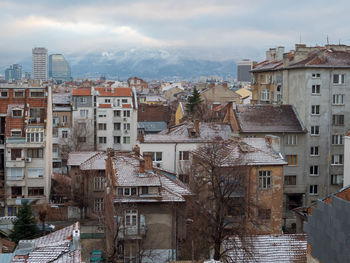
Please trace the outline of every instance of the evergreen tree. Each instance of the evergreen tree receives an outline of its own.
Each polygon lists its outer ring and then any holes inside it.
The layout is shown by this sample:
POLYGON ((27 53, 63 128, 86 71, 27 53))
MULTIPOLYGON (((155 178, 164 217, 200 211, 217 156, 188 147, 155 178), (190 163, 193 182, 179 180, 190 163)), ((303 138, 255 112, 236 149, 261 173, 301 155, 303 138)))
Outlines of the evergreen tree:
POLYGON ((191 96, 188 97, 187 106, 187 111, 191 114, 195 113, 196 110, 201 103, 202 101, 200 97, 200 95, 199 91, 195 88, 194 88, 191 96))
POLYGON ((14 222, 14 226, 12 231, 10 235, 10 239, 17 244, 19 240, 26 239, 32 239, 40 235, 39 230, 37 226, 37 223, 33 215, 32 209, 31 206, 27 200, 25 200, 22 205, 19 209, 17 217, 14 222))

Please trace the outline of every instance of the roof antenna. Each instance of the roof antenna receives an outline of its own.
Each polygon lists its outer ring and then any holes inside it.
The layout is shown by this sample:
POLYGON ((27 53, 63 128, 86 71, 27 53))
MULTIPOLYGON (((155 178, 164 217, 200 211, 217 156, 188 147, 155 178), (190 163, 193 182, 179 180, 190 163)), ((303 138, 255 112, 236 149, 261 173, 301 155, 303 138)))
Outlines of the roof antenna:
POLYGON ((327 45, 329 45, 329 39, 327 34, 327 45))

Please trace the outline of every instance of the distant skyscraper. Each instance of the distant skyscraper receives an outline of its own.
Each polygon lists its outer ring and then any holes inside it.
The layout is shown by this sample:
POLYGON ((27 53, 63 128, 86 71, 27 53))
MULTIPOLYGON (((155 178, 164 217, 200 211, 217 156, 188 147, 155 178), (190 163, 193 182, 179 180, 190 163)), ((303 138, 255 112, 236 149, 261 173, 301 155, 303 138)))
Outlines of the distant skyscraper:
POLYGON ((37 47, 32 49, 33 63, 33 76, 34 80, 42 80, 46 81, 47 79, 47 54, 48 52, 46 48, 37 47))
POLYGON ((243 60, 237 63, 237 80, 241 82, 251 82, 252 80, 252 74, 250 73, 250 69, 251 71, 253 67, 253 61, 249 60, 245 59, 247 60, 243 60))
POLYGON ((31 73, 29 72, 25 72, 25 78, 24 76, 25 80, 30 80, 31 78, 31 73))
POLYGON ((69 81, 71 78, 71 72, 70 67, 68 63, 62 54, 53 54, 49 56, 49 78, 51 78, 57 81, 69 81))
POLYGON ((5 80, 10 81, 12 81, 21 80, 22 76, 22 66, 18 64, 14 64, 10 66, 10 67, 5 70, 5 80))

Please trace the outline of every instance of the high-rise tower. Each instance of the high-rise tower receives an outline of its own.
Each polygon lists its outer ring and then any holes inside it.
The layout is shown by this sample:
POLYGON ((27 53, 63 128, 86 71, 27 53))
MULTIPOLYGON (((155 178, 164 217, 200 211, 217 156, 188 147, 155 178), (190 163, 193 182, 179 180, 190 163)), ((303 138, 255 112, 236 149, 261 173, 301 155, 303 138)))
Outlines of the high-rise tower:
POLYGON ((47 60, 48 60, 47 56, 48 52, 46 48, 37 47, 32 49, 33 65, 33 76, 34 80, 41 80, 46 81, 47 79, 47 60))
POLYGON ((70 67, 68 63, 62 54, 53 54, 49 56, 49 78, 51 78, 57 81, 69 81, 71 78, 71 74, 70 67))

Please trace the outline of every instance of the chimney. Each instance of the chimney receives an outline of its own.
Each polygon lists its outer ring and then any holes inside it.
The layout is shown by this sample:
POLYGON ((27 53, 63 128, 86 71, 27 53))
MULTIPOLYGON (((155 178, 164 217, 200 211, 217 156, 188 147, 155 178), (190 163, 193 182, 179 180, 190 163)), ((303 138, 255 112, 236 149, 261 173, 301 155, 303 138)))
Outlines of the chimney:
POLYGON ((73 250, 79 250, 81 249, 80 244, 80 229, 79 231, 78 227, 75 227, 73 231, 73 250))
POLYGON ((137 157, 140 157, 140 147, 136 144, 134 148, 133 149, 134 152, 137 157))
POLYGON ((114 149, 112 148, 107 148, 107 152, 109 157, 114 157, 115 153, 114 149))
POLYGON ((212 88, 216 87, 215 86, 215 83, 210 83, 209 87, 212 88))
POLYGON ((272 135, 266 135, 265 138, 267 144, 271 147, 274 152, 279 153, 280 151, 280 137, 272 135))
POLYGON ((144 169, 147 170, 153 170, 153 163, 152 158, 154 154, 153 152, 144 152, 143 154, 143 158, 145 162, 145 164, 144 169))
POLYGON ((199 135, 199 120, 197 119, 195 120, 194 121, 194 128, 195 130, 197 135, 199 135))
POLYGON ((145 171, 145 160, 144 159, 140 159, 139 164, 139 173, 144 173, 145 171))
POLYGON ((222 86, 225 88, 228 88, 228 84, 229 83, 225 82, 223 84, 222 82, 222 86))

